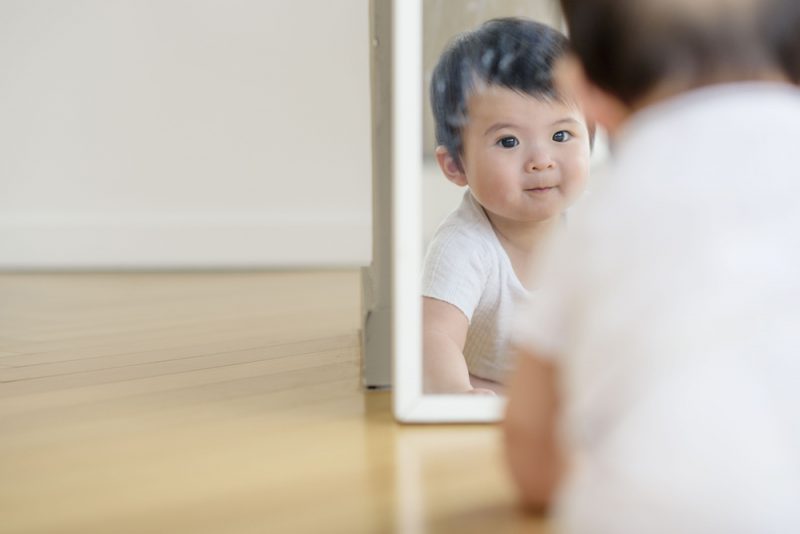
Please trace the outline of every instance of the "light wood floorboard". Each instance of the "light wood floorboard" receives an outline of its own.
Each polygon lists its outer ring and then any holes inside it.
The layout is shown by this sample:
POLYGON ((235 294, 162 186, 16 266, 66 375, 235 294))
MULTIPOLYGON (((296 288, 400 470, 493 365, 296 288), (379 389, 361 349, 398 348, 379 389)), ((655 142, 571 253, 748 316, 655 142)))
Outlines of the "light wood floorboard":
POLYGON ((498 429, 491 425, 400 426, 392 420, 388 392, 367 393, 360 388, 359 280, 357 271, 326 272, 81 274, 0 274, 0 533, 90 533, 409 532, 547 532, 546 522, 518 511, 502 461, 498 429))

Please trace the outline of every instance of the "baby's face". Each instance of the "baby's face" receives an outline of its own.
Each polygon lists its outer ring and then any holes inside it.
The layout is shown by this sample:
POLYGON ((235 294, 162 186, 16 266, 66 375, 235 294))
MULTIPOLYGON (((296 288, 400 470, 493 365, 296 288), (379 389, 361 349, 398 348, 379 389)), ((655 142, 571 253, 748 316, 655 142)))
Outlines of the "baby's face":
POLYGON ((475 92, 468 101, 469 120, 462 133, 463 145, 462 164, 467 183, 479 203, 488 211, 490 216, 523 223, 545 221, 562 213, 583 191, 588 173, 590 152, 589 135, 582 113, 578 109, 555 101, 548 102, 501 87, 490 86, 475 92))

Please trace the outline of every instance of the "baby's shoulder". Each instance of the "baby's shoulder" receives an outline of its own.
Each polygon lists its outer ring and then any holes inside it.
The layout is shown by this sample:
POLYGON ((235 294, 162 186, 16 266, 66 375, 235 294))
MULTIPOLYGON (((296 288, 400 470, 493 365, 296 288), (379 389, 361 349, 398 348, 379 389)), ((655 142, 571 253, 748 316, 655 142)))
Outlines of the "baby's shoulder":
POLYGON ((480 206, 468 191, 457 209, 450 213, 442 222, 434 234, 432 241, 451 242, 455 244, 461 243, 485 246, 491 245, 494 238, 494 232, 488 219, 480 206))
MULTIPOLYGON (((457 256, 462 258, 473 257, 481 257, 485 258, 492 255, 492 249, 491 234, 487 233, 487 229, 478 221, 471 221, 448 217, 439 227, 434 234, 428 247, 428 256, 435 255, 457 256)), ((488 231, 492 231, 489 226, 488 231)))
POLYGON ((490 245, 484 237, 480 225, 457 220, 445 220, 435 233, 427 249, 422 274, 422 292, 424 296, 450 303, 458 308, 471 320, 474 311, 483 298, 487 287, 491 287, 491 280, 496 278, 497 265, 496 256, 490 253, 490 245))

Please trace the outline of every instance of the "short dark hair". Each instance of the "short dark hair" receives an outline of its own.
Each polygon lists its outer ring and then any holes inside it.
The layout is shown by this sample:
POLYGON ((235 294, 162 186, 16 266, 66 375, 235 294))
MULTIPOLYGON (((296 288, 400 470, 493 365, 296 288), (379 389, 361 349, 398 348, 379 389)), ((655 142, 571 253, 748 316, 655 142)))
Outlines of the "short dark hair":
POLYGON ((716 4, 702 1, 677 3, 661 0, 561 0, 562 9, 568 26, 571 46, 583 65, 588 78, 596 85, 630 105, 643 97, 660 83, 670 79, 679 80, 689 87, 700 86, 713 81, 715 76, 730 73, 756 73, 770 69, 785 70, 790 61, 797 68, 796 51, 790 55, 791 39, 796 39, 796 25, 778 32, 787 22, 781 18, 781 6, 785 11, 798 0, 752 0, 735 3, 717 0, 716 4), (782 46, 786 59, 780 59, 778 48, 782 46))
POLYGON ((777 52, 778 61, 789 78, 795 83, 800 83, 800 3, 796 0, 768 0, 772 4, 767 11, 767 15, 762 18, 762 32, 771 40, 771 44, 777 52))
POLYGON ((436 142, 447 149, 460 167, 463 144, 461 134, 467 120, 467 101, 476 83, 484 83, 491 86, 500 86, 545 100, 558 99, 552 76, 554 62, 567 51, 566 37, 555 29, 535 21, 519 18, 500 18, 487 21, 476 29, 456 36, 442 54, 433 72, 430 87, 430 101, 435 122, 436 142))

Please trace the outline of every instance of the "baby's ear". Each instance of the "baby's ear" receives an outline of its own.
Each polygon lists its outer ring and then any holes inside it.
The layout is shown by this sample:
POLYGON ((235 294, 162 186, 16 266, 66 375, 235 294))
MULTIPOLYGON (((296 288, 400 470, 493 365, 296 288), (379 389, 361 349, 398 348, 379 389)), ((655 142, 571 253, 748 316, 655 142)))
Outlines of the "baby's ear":
POLYGON ((457 161, 450 153, 446 147, 440 145, 436 149, 435 153, 437 161, 443 173, 447 179, 459 186, 463 186, 467 185, 467 181, 466 176, 457 161))

